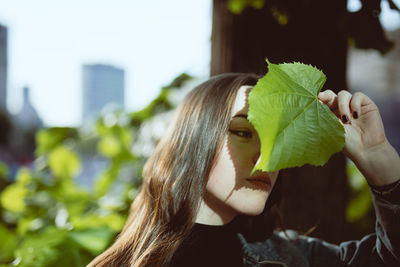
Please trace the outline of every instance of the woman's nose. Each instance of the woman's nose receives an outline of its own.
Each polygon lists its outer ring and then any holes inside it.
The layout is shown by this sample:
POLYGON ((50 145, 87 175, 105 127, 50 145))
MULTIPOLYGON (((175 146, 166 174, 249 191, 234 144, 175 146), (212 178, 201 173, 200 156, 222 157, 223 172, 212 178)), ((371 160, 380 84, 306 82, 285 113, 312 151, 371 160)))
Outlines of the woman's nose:
POLYGON ((255 166, 258 161, 260 157, 260 153, 257 153, 254 157, 253 155, 252 161, 255 166))

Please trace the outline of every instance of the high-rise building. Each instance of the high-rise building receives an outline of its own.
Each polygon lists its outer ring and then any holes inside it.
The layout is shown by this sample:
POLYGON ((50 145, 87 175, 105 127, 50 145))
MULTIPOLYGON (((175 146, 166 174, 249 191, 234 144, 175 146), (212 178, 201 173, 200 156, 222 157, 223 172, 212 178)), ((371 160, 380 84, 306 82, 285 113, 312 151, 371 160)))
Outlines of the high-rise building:
POLYGON ((0 26, 0 110, 7 111, 6 107, 7 89, 7 28, 1 25, 0 26))
POLYGON ((95 121, 100 112, 106 105, 111 104, 116 105, 121 108, 124 108, 124 101, 125 73, 123 69, 117 68, 112 66, 99 64, 92 65, 83 65, 83 123, 91 123, 95 121))

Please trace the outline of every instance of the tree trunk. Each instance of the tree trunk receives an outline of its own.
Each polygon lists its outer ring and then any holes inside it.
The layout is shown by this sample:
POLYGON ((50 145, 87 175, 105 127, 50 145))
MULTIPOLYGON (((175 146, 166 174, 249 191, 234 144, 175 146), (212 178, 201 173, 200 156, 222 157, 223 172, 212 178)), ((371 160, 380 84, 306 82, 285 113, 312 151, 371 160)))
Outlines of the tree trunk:
MULTIPOLYGON (((227 72, 251 72, 263 74, 267 71, 266 57, 273 63, 278 63, 298 61, 313 65, 324 71, 328 78, 324 87, 337 92, 346 88, 347 39, 344 28, 345 22, 346 0, 321 1, 313 0, 291 1, 287 6, 281 5, 279 9, 268 5, 274 1, 266 1, 266 5, 261 9, 246 8, 240 15, 234 15, 227 10, 227 0, 214 0, 213 13, 211 75, 227 72)), ((289 228, 304 232, 316 225, 316 229, 311 235, 336 243, 344 239, 345 215, 345 210, 348 197, 347 180, 345 172, 345 157, 340 153, 333 156, 329 162, 323 167, 306 166, 282 171, 280 175, 284 185, 284 192, 281 210, 285 226, 289 228)))

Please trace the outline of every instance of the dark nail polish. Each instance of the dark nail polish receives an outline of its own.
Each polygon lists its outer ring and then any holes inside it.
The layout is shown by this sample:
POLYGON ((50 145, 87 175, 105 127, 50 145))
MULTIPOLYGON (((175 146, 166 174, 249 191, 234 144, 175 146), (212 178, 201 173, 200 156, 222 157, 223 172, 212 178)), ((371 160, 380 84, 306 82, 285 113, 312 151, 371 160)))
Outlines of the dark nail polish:
POLYGON ((356 119, 358 118, 358 113, 357 112, 353 112, 353 118, 356 119))
POLYGON ((348 117, 345 115, 342 116, 342 121, 345 123, 349 122, 348 121, 348 117))

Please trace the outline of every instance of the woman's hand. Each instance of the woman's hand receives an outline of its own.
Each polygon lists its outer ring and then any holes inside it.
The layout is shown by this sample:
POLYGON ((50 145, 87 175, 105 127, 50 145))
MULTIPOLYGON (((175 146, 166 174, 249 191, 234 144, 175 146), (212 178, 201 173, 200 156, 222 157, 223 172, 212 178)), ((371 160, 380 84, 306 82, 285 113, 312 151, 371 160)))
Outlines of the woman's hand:
POLYGON ((318 95, 319 100, 327 105, 341 121, 345 129, 346 135, 346 140, 344 150, 345 154, 352 160, 371 150, 374 150, 375 147, 383 144, 387 141, 385 135, 382 121, 377 106, 365 95, 358 92, 352 95, 347 91, 340 91, 337 96, 332 90, 326 90, 318 95))
POLYGON ((373 101, 367 95, 358 92, 353 95, 346 91, 341 91, 336 95, 332 90, 327 90, 319 93, 318 98, 321 102, 325 104, 333 111, 343 124, 346 133, 345 140, 345 145, 343 151, 357 166, 367 179, 370 184, 381 185, 388 184, 394 182, 400 178, 400 159, 398 154, 390 144, 385 136, 382 120, 377 107, 373 101))

